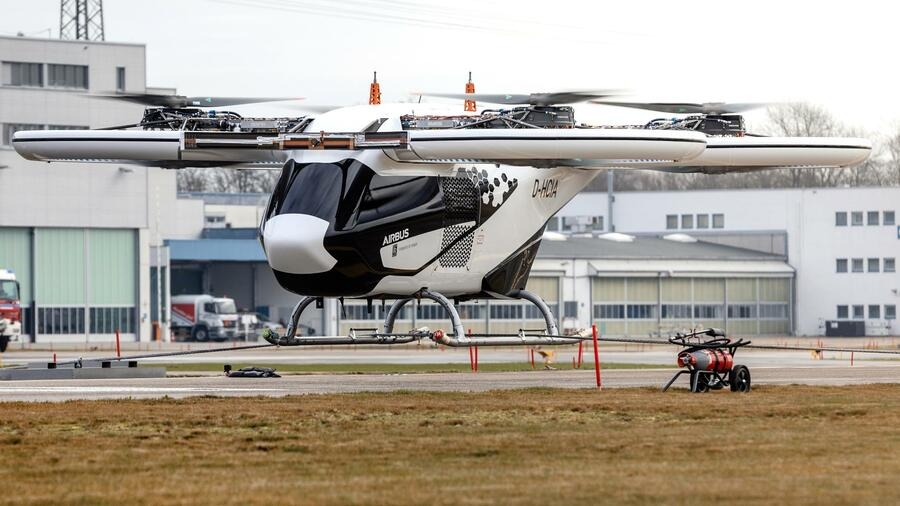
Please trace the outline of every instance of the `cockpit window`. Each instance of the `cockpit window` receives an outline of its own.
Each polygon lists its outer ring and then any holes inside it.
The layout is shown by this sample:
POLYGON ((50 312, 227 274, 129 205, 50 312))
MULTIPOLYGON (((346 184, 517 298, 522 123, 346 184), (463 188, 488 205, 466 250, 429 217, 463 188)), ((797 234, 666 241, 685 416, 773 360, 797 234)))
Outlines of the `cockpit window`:
POLYGON ((266 215, 266 220, 276 215, 292 213, 312 215, 333 223, 335 230, 349 230, 358 225, 376 221, 418 208, 436 199, 440 191, 437 177, 381 176, 354 159, 338 163, 286 164, 270 200, 266 215))

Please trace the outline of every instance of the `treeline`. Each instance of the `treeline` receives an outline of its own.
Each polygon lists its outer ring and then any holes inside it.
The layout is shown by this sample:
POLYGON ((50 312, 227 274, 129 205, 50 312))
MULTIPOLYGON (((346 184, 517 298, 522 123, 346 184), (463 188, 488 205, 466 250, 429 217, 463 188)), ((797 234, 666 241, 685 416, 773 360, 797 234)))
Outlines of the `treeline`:
MULTIPOLYGON (((881 186, 900 185, 900 127, 888 135, 875 135, 844 125, 822 107, 803 103, 778 105, 769 109, 767 122, 758 133, 776 136, 831 137, 838 136, 865 137, 871 139, 874 145, 873 153, 867 162, 857 167, 840 169, 804 169, 774 170, 724 175, 682 174, 637 170, 615 170, 613 184, 616 191, 654 191, 700 189, 771 188, 799 188, 853 186, 881 186)), ((179 170, 177 175, 178 189, 184 192, 271 192, 279 176, 280 170, 211 168, 179 170)), ((607 177, 602 171, 586 190, 590 191, 606 191, 607 177)))

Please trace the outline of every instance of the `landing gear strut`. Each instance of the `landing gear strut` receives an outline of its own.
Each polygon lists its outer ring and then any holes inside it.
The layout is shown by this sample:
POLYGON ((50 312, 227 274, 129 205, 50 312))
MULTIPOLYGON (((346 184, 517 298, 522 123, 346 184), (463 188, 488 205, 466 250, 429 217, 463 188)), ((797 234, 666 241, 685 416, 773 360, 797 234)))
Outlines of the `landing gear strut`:
POLYGON ((391 344, 408 343, 428 337, 438 343, 455 347, 485 346, 536 345, 553 345, 572 344, 580 342, 584 338, 559 336, 556 321, 550 309, 542 299, 535 294, 524 290, 513 292, 510 297, 531 301, 540 311, 545 321, 546 330, 544 334, 531 333, 521 329, 517 335, 466 335, 460 316, 452 302, 442 294, 422 288, 415 296, 400 299, 392 304, 385 317, 382 332, 359 335, 352 331, 349 336, 296 337, 301 313, 314 301, 321 306, 321 297, 305 297, 294 308, 289 325, 283 337, 267 328, 261 336, 269 343, 282 346, 354 344, 391 344), (448 314, 453 328, 453 334, 448 335, 440 330, 432 332, 426 330, 415 331, 405 334, 393 334, 393 327, 402 308, 412 300, 423 298, 432 300, 441 306, 448 314))

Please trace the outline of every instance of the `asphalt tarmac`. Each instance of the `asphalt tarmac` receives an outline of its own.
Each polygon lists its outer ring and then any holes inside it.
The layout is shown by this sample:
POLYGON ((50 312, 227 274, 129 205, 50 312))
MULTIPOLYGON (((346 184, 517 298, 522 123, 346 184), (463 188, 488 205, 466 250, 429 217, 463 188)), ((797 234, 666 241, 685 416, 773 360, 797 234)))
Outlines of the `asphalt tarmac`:
MULTIPOLYGON (((0 383, 0 401, 25 401, 54 402, 81 399, 115 399, 182 398, 194 396, 283 396, 350 392, 423 391, 451 391, 466 392, 543 387, 596 389, 594 370, 541 370, 525 372, 482 373, 390 374, 332 374, 292 375, 267 379, 229 378, 220 374, 144 379, 25 381, 12 381, 0 383)), ((860 385, 876 383, 900 383, 900 362, 886 362, 863 367, 844 365, 772 367, 751 368, 754 385, 779 385, 794 384, 817 385, 860 385)), ((601 372, 603 388, 645 387, 659 388, 675 373, 674 369, 615 369, 601 372)), ((686 374, 672 388, 687 388, 686 374)))

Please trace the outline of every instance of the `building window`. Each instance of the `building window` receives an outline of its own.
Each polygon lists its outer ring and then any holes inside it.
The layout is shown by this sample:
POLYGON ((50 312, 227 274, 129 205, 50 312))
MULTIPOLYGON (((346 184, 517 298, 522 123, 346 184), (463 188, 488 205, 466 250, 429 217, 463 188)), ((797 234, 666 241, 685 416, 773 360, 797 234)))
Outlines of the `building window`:
POLYGON ((700 319, 722 319, 722 305, 704 304, 698 304, 694 306, 694 317, 700 319))
POLYGON ((120 92, 125 91, 125 67, 116 67, 116 90, 120 92))
POLYGON ((713 214, 712 217, 712 224, 713 228, 720 229, 724 228, 724 214, 713 214))
POLYGON ((838 226, 847 226, 847 213, 845 212, 836 212, 835 215, 835 225, 838 226))
POLYGON ((759 309, 759 317, 762 319, 788 319, 788 304, 782 303, 772 303, 770 304, 760 304, 759 309))
POLYGON ((709 229, 709 214, 697 214, 697 229, 709 229))
POLYGON ((592 219, 592 227, 594 231, 600 231, 604 230, 604 217, 602 216, 594 216, 592 219))
POLYGON ((38 334, 83 334, 85 330, 84 321, 84 307, 38 307, 38 334))
POLYGON ((15 62, 3 62, 2 67, 2 84, 5 86, 20 86, 43 87, 43 64, 39 63, 15 62))
POLYGON ((863 224, 863 212, 859 211, 855 211, 851 213, 851 225, 854 226, 862 226, 863 224))
POLYGON ((673 230, 678 228, 678 215, 666 215, 666 229, 673 230))
POLYGON ((846 319, 849 317, 848 306, 846 305, 838 305, 837 308, 837 318, 840 319, 846 319))
POLYGON ((563 218, 563 231, 572 231, 577 228, 577 217, 568 216, 563 218))
POLYGON ((548 221, 547 228, 545 228, 549 231, 559 231, 559 221, 560 221, 559 217, 555 216, 548 221))
POLYGON ((70 65, 48 64, 48 86, 56 87, 86 89, 88 88, 88 67, 79 65, 70 65))
POLYGON ((868 318, 871 319, 880 319, 880 306, 876 304, 877 305, 869 305, 868 308, 868 318))
MULTIPOLYGON (((523 306, 517 303, 510 304, 492 303, 490 306, 490 318, 500 320, 522 320, 524 315, 523 306)), ((435 320, 440 318, 431 318, 435 320)))
POLYGON ((683 229, 692 229, 693 227, 693 215, 689 214, 684 214, 686 215, 681 215, 681 224, 683 229))
POLYGON ((94 334, 112 334, 116 332, 127 333, 135 333, 135 328, 134 307, 92 307, 90 310, 90 332, 94 334))
POLYGON ((564 304, 564 317, 569 318, 578 318, 578 301, 566 301, 564 304))
POLYGON ((33 124, 9 123, 3 124, 2 139, 2 145, 10 146, 14 133, 18 131, 37 130, 42 130, 45 125, 33 124))
POLYGON ((881 214, 877 211, 870 211, 868 212, 867 213, 867 225, 875 225, 875 226, 879 225, 879 214, 881 214))
POLYGON ((594 318, 602 320, 619 319, 624 319, 625 313, 623 304, 594 304, 594 318))
POLYGON ((840 273, 844 273, 848 272, 848 260, 846 259, 837 259, 836 262, 836 272, 840 273))
POLYGON ((857 273, 859 273, 864 272, 863 267, 863 259, 861 258, 855 258, 853 259, 852 260, 852 272, 857 273))
POLYGON ((854 305, 852 306, 853 314, 853 318, 856 319, 863 319, 864 317, 864 306, 862 305, 854 305))
POLYGON ((691 319, 692 306, 689 304, 662 304, 662 319, 691 319))
POLYGON ((880 259, 878 258, 869 258, 867 262, 868 268, 867 267, 868 272, 880 272, 880 259))
POLYGON ((884 211, 883 214, 883 224, 886 225, 894 225, 895 223, 895 212, 893 211, 884 211))
POLYGON ((888 320, 892 320, 896 319, 896 305, 885 305, 884 308, 884 318, 888 320))
POLYGON ((756 317, 756 304, 728 304, 727 315, 729 319, 751 319, 756 317))
POLYGON ((883 272, 896 272, 895 262, 896 264, 895 258, 891 257, 892 258, 883 258, 883 272))
POLYGON ((629 319, 655 319, 657 306, 654 304, 629 304, 627 307, 627 315, 629 319))

